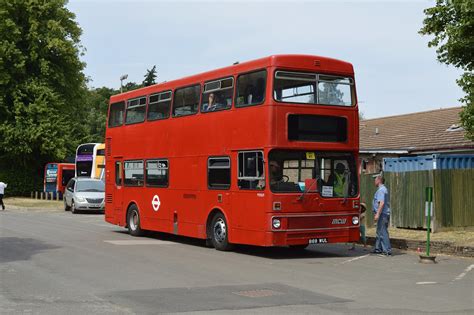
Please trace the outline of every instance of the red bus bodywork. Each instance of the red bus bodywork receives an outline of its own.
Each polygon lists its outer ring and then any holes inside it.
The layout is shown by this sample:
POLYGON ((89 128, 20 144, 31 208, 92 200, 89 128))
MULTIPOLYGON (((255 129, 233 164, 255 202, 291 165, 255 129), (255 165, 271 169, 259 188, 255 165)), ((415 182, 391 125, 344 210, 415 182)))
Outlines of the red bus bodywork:
MULTIPOLYGON (((351 63, 318 56, 290 55, 277 55, 239 64, 208 72, 112 96, 110 104, 156 93, 197 84, 203 85, 207 81, 233 76, 236 83, 238 75, 262 69, 267 71, 265 101, 262 105, 235 108, 235 91, 231 109, 212 113, 198 113, 190 116, 178 117, 110 128, 106 129, 106 197, 105 220, 110 223, 126 227, 127 209, 134 203, 139 209, 141 227, 146 230, 159 231, 204 239, 209 238, 208 225, 214 213, 222 212, 227 220, 229 243, 266 246, 304 245, 315 239, 322 239, 329 243, 358 241, 359 237, 359 223, 351 220, 359 215, 359 195, 347 198, 324 198, 315 193, 309 193, 303 198, 294 193, 272 193, 267 175, 264 190, 240 190, 237 184, 237 156, 239 151, 252 150, 262 150, 266 161, 271 150, 276 149, 351 152, 357 164, 359 144, 358 108, 356 98, 354 106, 347 107, 282 103, 273 99, 273 83, 276 70, 309 71, 325 74, 355 77, 351 63), (347 140, 343 142, 322 142, 288 141, 287 118, 291 114, 333 116, 347 118, 347 140), (115 163, 128 160, 144 160, 152 158, 165 158, 169 160, 169 186, 163 188, 118 186, 115 181, 115 163), (207 159, 213 156, 229 156, 231 166, 231 184, 228 190, 208 189, 207 159), (159 210, 155 212, 152 202, 155 195, 159 196, 159 210), (281 228, 275 229, 272 225, 272 218, 281 219, 281 228), (274 211, 275 203, 281 205, 274 211)), ((264 173, 269 173, 266 165, 264 173)))
POLYGON ((47 163, 45 167, 44 180, 44 192, 51 192, 55 193, 59 192, 64 195, 65 188, 69 180, 74 177, 75 169, 75 164, 71 163, 47 163))

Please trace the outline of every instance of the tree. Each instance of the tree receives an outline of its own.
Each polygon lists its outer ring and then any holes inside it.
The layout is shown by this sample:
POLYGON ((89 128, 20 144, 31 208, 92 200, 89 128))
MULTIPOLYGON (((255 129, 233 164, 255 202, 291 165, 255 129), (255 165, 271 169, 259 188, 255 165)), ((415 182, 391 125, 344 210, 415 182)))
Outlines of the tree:
POLYGON ((467 95, 460 100, 465 105, 460 116, 462 124, 466 132, 466 137, 474 141, 474 107, 473 103, 474 97, 474 4, 471 0, 437 0, 436 6, 425 10, 426 17, 423 22, 425 24, 419 33, 423 35, 432 35, 435 37, 427 43, 429 47, 437 47, 437 58, 440 62, 453 65, 465 71, 457 83, 467 95))
POLYGON ((0 165, 0 169, 17 165, 40 173, 45 162, 65 159, 67 155, 74 151, 78 141, 85 131, 81 124, 81 118, 86 110, 83 101, 86 90, 85 85, 84 64, 79 57, 84 51, 80 43, 81 29, 74 20, 75 15, 67 9, 65 0, 52 0, 48 1, 36 0, 0 0, 0 165))
POLYGON ((144 77, 145 77, 144 81, 142 82, 142 86, 146 87, 151 85, 156 84, 155 80, 157 76, 156 73, 156 65, 155 65, 151 68, 153 69, 147 69, 147 72, 144 77))
POLYGON ((105 127, 109 101, 112 95, 119 93, 120 91, 105 87, 95 88, 88 90, 85 102, 89 111, 86 112, 84 123, 85 131, 85 135, 83 139, 81 139, 81 143, 94 142, 101 143, 105 142, 105 127))
POLYGON ((123 92, 125 92, 141 88, 143 86, 134 82, 129 82, 127 83, 123 86, 123 92))

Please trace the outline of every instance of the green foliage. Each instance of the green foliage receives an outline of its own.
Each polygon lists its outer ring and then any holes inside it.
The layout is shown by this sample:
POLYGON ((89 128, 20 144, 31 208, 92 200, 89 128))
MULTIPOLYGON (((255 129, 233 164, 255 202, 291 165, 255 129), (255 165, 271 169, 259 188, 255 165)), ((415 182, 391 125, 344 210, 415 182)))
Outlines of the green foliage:
POLYGON ((106 119, 109 101, 111 96, 118 93, 118 91, 107 87, 103 87, 99 88, 91 89, 87 92, 85 103, 87 106, 88 110, 84 116, 84 125, 86 137, 81 140, 81 143, 92 142, 96 142, 101 143, 105 142, 105 131, 106 119))
POLYGON ((65 6, 66 0, 52 0, 48 1, 36 0, 0 0, 0 162, 2 172, 12 172, 11 179, 4 180, 11 182, 17 180, 26 186, 18 191, 31 186, 28 182, 37 183, 42 177, 44 163, 51 161, 60 161, 73 153, 87 131, 82 124, 84 114, 87 110, 83 101, 86 95, 85 78, 82 72, 84 64, 79 57, 83 52, 80 42, 81 29, 74 20, 75 16, 65 6))
POLYGON ((123 92, 127 92, 130 91, 143 87, 141 84, 138 84, 134 82, 130 82, 126 83, 123 87, 123 92))
POLYGON ((464 73, 457 82, 466 94, 461 100, 465 105, 461 117, 461 122, 466 132, 466 136, 474 141, 474 131, 473 116, 474 110, 473 106, 474 94, 474 4, 473 0, 437 0, 436 6, 425 10, 426 17, 424 21, 424 26, 419 32, 424 35, 433 35, 434 37, 428 44, 429 47, 437 47, 437 57, 440 62, 453 65, 464 70, 464 73))
POLYGON ((43 172, 41 168, 34 172, 27 168, 17 167, 13 164, 6 167, 8 165, 0 164, 0 180, 8 184, 8 186, 5 190, 5 197, 14 196, 30 196, 31 191, 43 191, 43 172))
POLYGON ((156 65, 155 65, 151 68, 153 69, 147 69, 147 72, 144 77, 145 77, 144 82, 143 80, 142 84, 144 87, 156 84, 156 76, 157 78, 156 71, 156 65))

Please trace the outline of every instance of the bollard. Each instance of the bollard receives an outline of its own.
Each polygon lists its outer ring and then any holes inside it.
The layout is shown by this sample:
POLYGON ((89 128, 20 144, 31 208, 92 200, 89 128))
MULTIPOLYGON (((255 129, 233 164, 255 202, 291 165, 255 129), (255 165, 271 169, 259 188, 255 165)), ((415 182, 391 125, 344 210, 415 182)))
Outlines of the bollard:
POLYGON ((56 201, 59 201, 60 200, 59 195, 60 192, 58 190, 56 193, 56 201))
POLYGON ((51 192, 49 192, 49 200, 53 200, 53 193, 51 192))
POLYGON ((430 256, 430 244, 431 222, 431 218, 433 214, 433 188, 431 187, 426 187, 426 191, 425 207, 425 211, 427 230, 426 253, 426 255, 420 255, 420 262, 423 263, 436 263, 435 260, 436 256, 430 256))
POLYGON ((38 193, 39 192, 35 191, 35 199, 38 199, 38 193))

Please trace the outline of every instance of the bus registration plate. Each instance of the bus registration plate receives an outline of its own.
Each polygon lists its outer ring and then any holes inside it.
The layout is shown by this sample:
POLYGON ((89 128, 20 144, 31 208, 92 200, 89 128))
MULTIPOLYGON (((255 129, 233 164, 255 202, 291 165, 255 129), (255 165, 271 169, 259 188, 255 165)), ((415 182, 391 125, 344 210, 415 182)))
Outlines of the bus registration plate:
POLYGON ((309 239, 309 244, 321 244, 328 243, 328 242, 327 238, 312 238, 314 239, 309 239))

